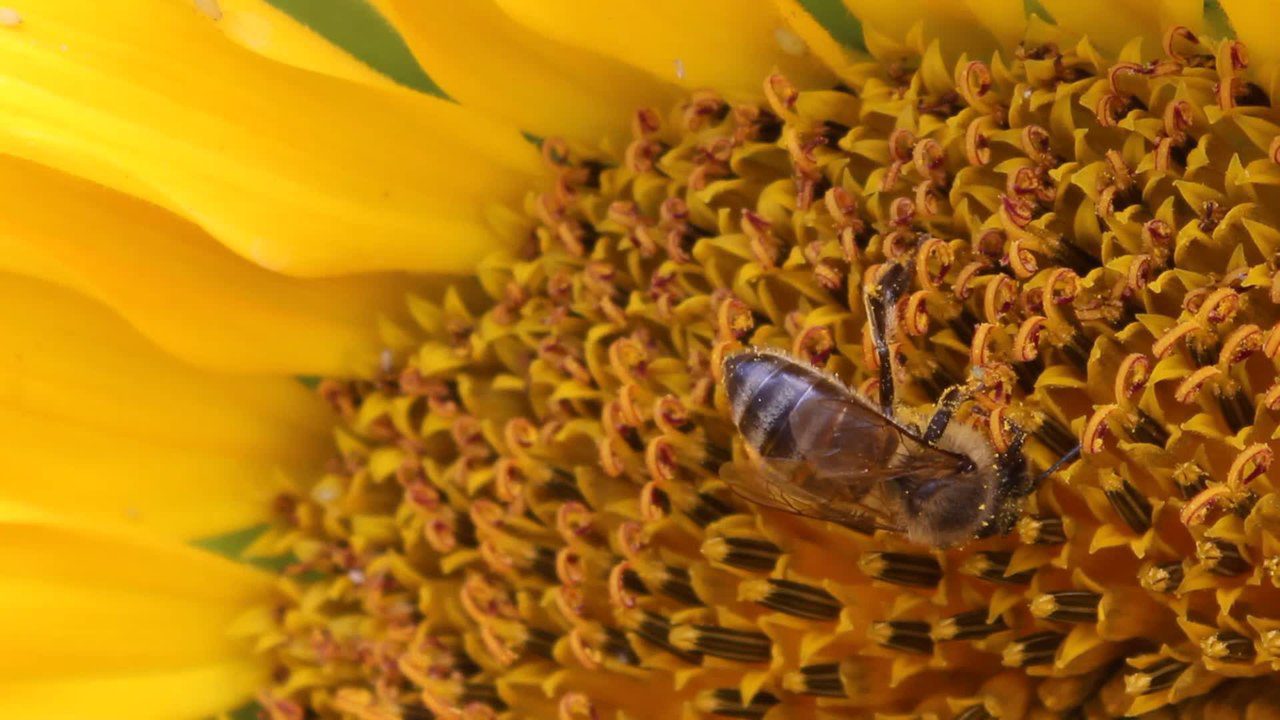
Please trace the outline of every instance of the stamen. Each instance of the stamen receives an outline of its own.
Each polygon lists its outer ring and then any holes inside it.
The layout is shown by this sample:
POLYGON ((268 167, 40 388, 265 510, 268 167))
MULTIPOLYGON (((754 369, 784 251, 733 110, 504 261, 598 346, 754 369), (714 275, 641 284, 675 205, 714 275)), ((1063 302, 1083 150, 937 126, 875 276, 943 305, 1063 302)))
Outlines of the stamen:
POLYGON ((858 565, 862 572, 873 578, 895 584, 918 587, 935 587, 942 579, 942 568, 933 556, 890 552, 873 552, 864 554, 859 558, 858 565))
POLYGON ((928 623, 915 621, 885 621, 871 623, 869 637, 875 642, 885 647, 910 653, 927 654, 931 653, 933 649, 933 640, 930 634, 930 627, 928 623))
POLYGON ((792 692, 807 695, 839 698, 848 697, 840 672, 840 665, 836 663, 824 663, 821 664, 801 666, 797 671, 788 674, 783 680, 783 687, 792 692))
POLYGON ((1172 562, 1160 564, 1148 565, 1139 573, 1139 579, 1141 586, 1156 593, 1167 594, 1176 593, 1184 578, 1184 570, 1181 562, 1172 562))
POLYGON ((750 538, 718 536, 714 536, 707 539, 702 546, 702 553, 710 560, 745 570, 757 572, 771 572, 782 554, 781 549, 768 541, 750 538))
POLYGON ((1126 675, 1124 679, 1125 691, 1128 695, 1139 696, 1161 691, 1169 687, 1190 667, 1189 663, 1182 662, 1172 658, 1164 658, 1139 671, 1126 675))
POLYGON ((1066 636, 1055 632, 1047 631, 1022 637, 1010 643, 1002 652, 1002 661, 1005 666, 1019 668, 1052 663, 1057 650, 1066 636))
POLYGON ((1244 574, 1253 568, 1244 557, 1237 545, 1223 540, 1210 539, 1196 542, 1196 555, 1207 568, 1215 574, 1226 576, 1234 576, 1244 574))
POLYGON ((1138 492, 1136 488, 1125 479, 1116 474, 1107 474, 1102 479, 1101 484, 1107 498, 1117 513, 1135 533, 1143 533, 1151 527, 1152 506, 1145 496, 1138 492))
POLYGON ((1098 615, 1098 606, 1102 596, 1097 593, 1085 591, 1059 591, 1036 596, 1030 603, 1031 613, 1039 618, 1064 622, 1096 622, 1098 615))
POLYGON ((1022 542, 1029 544, 1048 545, 1055 545, 1064 543, 1067 539, 1062 519, 1057 517, 1047 516, 1025 516, 1018 521, 1016 528, 1022 542))
POLYGON ((682 650, 701 653, 729 660, 750 663, 760 663, 769 661, 773 647, 768 636, 760 632, 732 629, 708 625, 683 625, 674 627, 670 632, 670 641, 672 645, 682 650))
POLYGON ((824 589, 792 581, 774 578, 763 580, 752 580, 742 583, 739 587, 739 597, 744 600, 757 602, 766 607, 791 615, 817 620, 833 620, 838 617, 842 607, 838 600, 824 589))
POLYGON ((1012 556, 1009 552, 985 551, 976 553, 965 560, 959 569, 961 573, 994 582, 1009 584, 1026 584, 1034 574, 1034 570, 1026 570, 1010 575, 1006 574, 1012 556))
POLYGON ((987 610, 974 610, 943 618, 934 626, 932 634, 933 638, 938 641, 961 640, 973 640, 985 638, 989 636, 1009 629, 1003 617, 999 616, 989 622, 987 610))
POLYGON ((1242 634, 1229 630, 1223 630, 1205 638, 1202 642, 1201 646, 1206 656, 1219 660, 1236 663, 1251 662, 1257 654, 1252 640, 1242 634))
POLYGON ((694 702, 695 707, 701 712, 714 715, 742 720, 762 720, 771 708, 780 702, 775 696, 765 692, 757 692, 749 703, 745 703, 739 690, 731 688, 723 688, 699 693, 694 702))

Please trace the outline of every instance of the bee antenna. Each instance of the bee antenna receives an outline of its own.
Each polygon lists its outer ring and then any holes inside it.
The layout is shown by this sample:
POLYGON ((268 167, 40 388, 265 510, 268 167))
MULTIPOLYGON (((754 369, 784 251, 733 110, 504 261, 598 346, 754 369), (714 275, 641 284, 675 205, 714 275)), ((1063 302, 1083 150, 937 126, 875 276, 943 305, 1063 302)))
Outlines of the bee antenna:
POLYGON ((1049 467, 1037 476, 1033 482, 1029 483, 1023 495, 1028 495, 1040 486, 1040 484, 1065 465, 1070 463, 1076 460, 1080 457, 1082 449, 1080 444, 1078 444, 1064 454, 1049 467))

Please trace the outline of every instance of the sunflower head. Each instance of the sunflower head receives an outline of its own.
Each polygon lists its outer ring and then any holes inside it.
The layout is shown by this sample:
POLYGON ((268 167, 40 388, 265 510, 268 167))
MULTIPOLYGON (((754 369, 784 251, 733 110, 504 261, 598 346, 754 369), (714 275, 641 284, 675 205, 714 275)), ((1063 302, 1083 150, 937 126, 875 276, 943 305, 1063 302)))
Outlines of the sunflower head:
MULTIPOLYGON (((43 691, 51 717, 76 716, 90 697, 191 688, 189 705, 157 705, 157 715, 208 712, 251 687, 270 720, 825 718, 1267 717, 1280 712, 1273 685, 1280 658, 1280 512, 1271 472, 1280 408, 1280 194, 1279 46, 1265 32, 1265 3, 1085 2, 934 1, 815 3, 479 1, 426 12, 413 2, 374 1, 453 103, 400 88, 256 0, 206 0, 146 18, 113 12, 92 28, 69 0, 0 13, 0 52, 14 56, 0 183, 13 193, 70 199, 12 211, 43 244, 12 242, 12 271, 40 278, 0 287, 18 320, 0 320, 45 363, 0 357, 19 378, 13 436, 42 440, 36 422, 90 449, 14 467, 49 477, 107 467, 93 492, 58 494, 36 481, 11 490, 50 515, 0 503, 0 522, 32 538, 0 549, 27 589, 92 588, 103 608, 76 598, 86 628, 140 629, 134 651, 79 659, 150 674, 137 685, 96 684, 77 695, 32 670, 12 708, 43 691), (939 406, 973 450, 960 475, 999 464, 1004 484, 979 498, 985 527, 933 542, 850 511, 874 504, 858 484, 778 475, 804 498, 748 492, 767 471, 732 377, 747 347, 813 370, 828 392, 862 396, 906 433, 927 434, 939 406), (258 571, 171 543, 264 517, 271 523, 244 555, 281 559, 258 571), (151 52, 210 53, 219 72, 135 74, 143 35, 151 52), (67 403, 57 371, 83 345, 103 348, 67 403), (232 374, 320 375, 317 401, 283 380, 232 374), (63 319, 77 342, 48 340, 28 317, 63 319), (128 232, 130 252, 67 238, 128 232), (160 295, 136 279, 154 273, 183 279, 160 295), (173 467, 194 480, 179 498, 160 476, 173 467), (158 607, 177 617, 140 631, 158 607), (178 566, 218 581, 204 588, 178 566)), ((904 461, 889 444, 864 474, 904 461)))
POLYGON ((693 715, 748 718, 858 715, 981 718, 1203 713, 1212 707, 1267 709, 1273 625, 1265 609, 1275 591, 1270 478, 1275 307, 1270 189, 1279 127, 1242 43, 1169 25, 1154 48, 1134 42, 1115 53, 1041 22, 1013 50, 986 57, 958 52, 945 35, 922 50, 841 66, 842 85, 806 88, 778 71, 761 78, 761 103, 706 90, 634 112, 629 140, 612 156, 553 139, 541 143, 550 188, 527 195, 517 253, 493 256, 438 300, 412 303, 421 339, 404 362, 373 381, 327 381, 321 390, 342 415, 340 458, 310 492, 292 499, 278 535, 301 560, 284 574, 293 599, 281 612, 280 682, 268 697, 354 717, 617 717, 693 715), (955 417, 999 453, 1022 431, 1033 476, 1078 446, 1082 457, 1041 485, 996 536, 942 549, 757 505, 733 493, 732 472, 752 472, 725 390, 723 362, 742 347, 774 348, 871 397, 881 375, 891 373, 906 412, 927 410, 953 385, 971 390, 955 417), (890 310, 896 330, 889 368, 876 358, 863 300, 891 264, 911 269, 906 290, 890 310))

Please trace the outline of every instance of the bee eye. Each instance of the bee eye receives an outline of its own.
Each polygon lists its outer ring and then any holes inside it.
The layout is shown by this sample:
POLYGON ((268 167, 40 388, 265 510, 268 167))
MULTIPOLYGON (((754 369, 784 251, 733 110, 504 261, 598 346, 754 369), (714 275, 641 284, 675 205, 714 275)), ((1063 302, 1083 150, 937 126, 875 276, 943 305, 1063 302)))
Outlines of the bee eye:
POLYGON ((970 459, 966 457, 960 461, 957 467, 957 471, 960 473, 968 473, 976 471, 976 464, 970 459))

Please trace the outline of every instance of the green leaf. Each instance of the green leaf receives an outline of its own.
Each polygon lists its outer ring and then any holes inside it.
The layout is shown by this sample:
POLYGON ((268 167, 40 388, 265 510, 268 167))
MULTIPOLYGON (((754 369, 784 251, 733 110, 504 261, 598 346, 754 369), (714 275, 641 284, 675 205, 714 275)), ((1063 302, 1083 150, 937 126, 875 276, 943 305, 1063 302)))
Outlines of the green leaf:
POLYGON ((269 528, 265 523, 215 536, 195 540, 191 544, 197 547, 234 560, 247 563, 267 571, 278 572, 297 559, 290 554, 263 558, 243 558, 244 551, 269 528))
POLYGON ((445 93, 435 84, 419 66, 401 37, 372 7, 362 0, 268 0, 271 4, 290 15, 319 34, 383 74, 408 87, 443 97, 445 93))
POLYGON ((862 51, 866 50, 860 21, 852 15, 840 0, 799 0, 801 5, 839 42, 848 47, 862 51))

